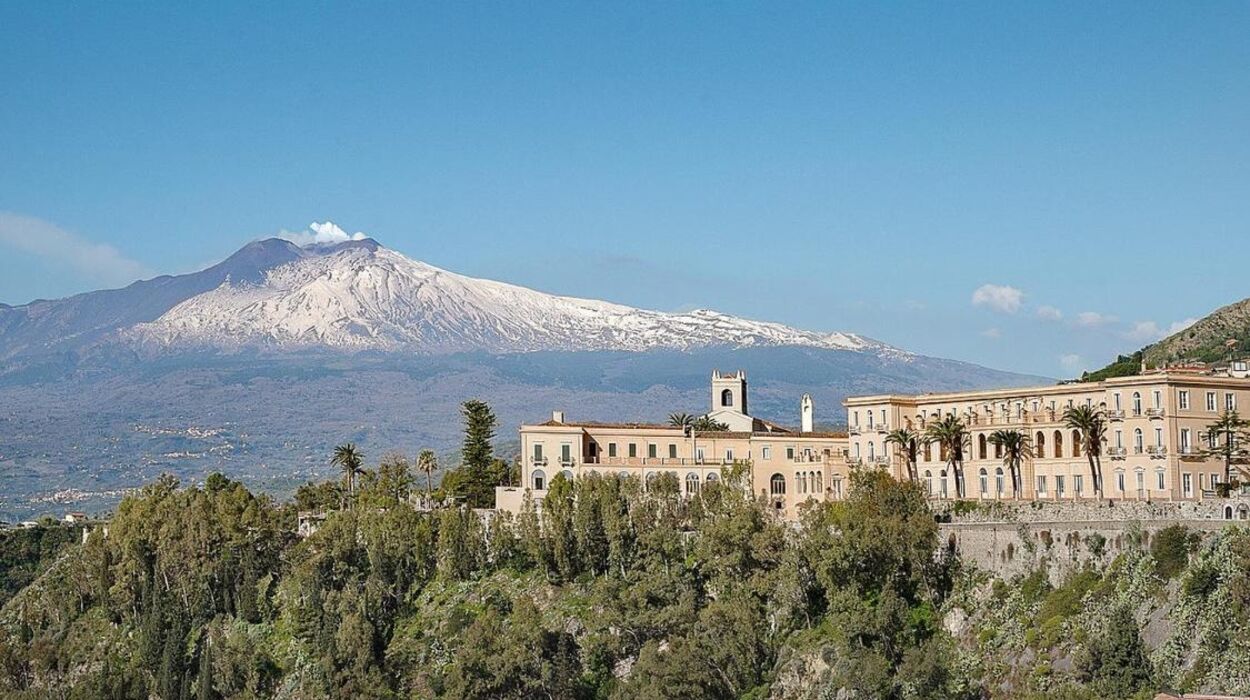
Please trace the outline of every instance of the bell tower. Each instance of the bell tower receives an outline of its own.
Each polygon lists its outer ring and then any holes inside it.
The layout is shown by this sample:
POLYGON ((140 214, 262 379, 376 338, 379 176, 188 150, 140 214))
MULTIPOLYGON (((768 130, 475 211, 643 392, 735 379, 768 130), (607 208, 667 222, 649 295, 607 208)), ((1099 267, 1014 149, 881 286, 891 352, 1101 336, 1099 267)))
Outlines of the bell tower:
POLYGON ((747 400, 747 384, 745 372, 741 370, 731 373, 722 373, 718 370, 714 370, 712 375, 711 388, 711 409, 708 414, 731 412, 744 415, 748 415, 747 400))

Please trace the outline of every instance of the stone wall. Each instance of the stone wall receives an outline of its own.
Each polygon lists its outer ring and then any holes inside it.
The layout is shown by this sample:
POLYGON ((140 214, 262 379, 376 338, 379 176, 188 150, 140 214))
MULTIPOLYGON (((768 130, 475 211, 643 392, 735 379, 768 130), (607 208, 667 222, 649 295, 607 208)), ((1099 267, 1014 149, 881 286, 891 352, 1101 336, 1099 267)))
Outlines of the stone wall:
POLYGON ((1091 562, 1107 564, 1127 547, 1147 546, 1156 532, 1172 525, 1182 525, 1196 531, 1214 531, 1226 526, 1250 526, 1250 497, 1195 502, 1087 502, 999 503, 980 505, 973 510, 950 508, 940 529, 943 541, 966 561, 1005 577, 1025 573, 1045 565, 1053 582, 1058 583, 1071 571, 1091 562))

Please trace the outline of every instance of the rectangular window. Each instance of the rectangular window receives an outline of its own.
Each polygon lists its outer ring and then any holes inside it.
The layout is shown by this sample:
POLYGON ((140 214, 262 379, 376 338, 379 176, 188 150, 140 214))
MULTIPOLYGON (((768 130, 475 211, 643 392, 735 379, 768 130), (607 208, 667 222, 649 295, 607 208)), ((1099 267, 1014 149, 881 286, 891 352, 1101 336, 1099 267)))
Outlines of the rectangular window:
POLYGON ((1125 480, 1123 472, 1117 472, 1116 476, 1117 482, 1117 488, 1120 493, 1123 493, 1125 490, 1125 480))
POLYGON ((1074 475, 1073 478, 1074 492, 1077 494, 1081 494, 1083 491, 1083 475, 1074 475))
POLYGON ((647 446, 648 452, 648 457, 653 459, 657 457, 657 445, 653 443, 649 443, 647 446))
POLYGON ((561 460, 564 462, 571 462, 571 445, 566 443, 561 445, 561 460))
POLYGON ((732 448, 727 448, 725 453, 725 457, 726 461, 730 462, 734 462, 734 452, 732 448))
MULTIPOLYGON (((794 456, 794 447, 786 447, 786 459, 793 462, 794 456)), ((855 445, 855 456, 858 457, 859 453, 859 446, 857 442, 855 445)))
POLYGON ((1182 428, 1180 431, 1180 449, 1182 453, 1188 452, 1191 445, 1191 432, 1189 428, 1182 428))
POLYGON ((1183 496, 1192 496, 1192 475, 1187 473, 1182 475, 1182 480, 1183 496))
POLYGON ((536 462, 541 462, 543 458, 543 446, 540 442, 533 445, 533 460, 536 462))
POLYGON ((1115 410, 1121 410, 1121 394, 1117 392, 1113 394, 1113 401, 1115 410))
POLYGON ((1157 409, 1161 407, 1161 392, 1156 389, 1153 393, 1153 407, 1157 409))
POLYGON ((703 463, 705 458, 704 448, 700 447, 701 448, 697 448, 696 455, 696 459, 697 463, 703 463))
POLYGON ((763 460, 771 460, 771 446, 763 446, 761 449, 761 455, 763 460))
POLYGON ((668 454, 669 458, 673 459, 677 458, 677 453, 678 449, 676 444, 670 443, 668 447, 668 454))
POLYGON ((852 418, 851 425, 854 427, 858 427, 859 423, 859 414, 857 410, 852 413, 852 418))
POLYGON ((1115 447, 1123 449, 1122 434, 1122 430, 1115 430, 1115 447))
POLYGON ((1163 432, 1162 428, 1155 428, 1155 443, 1157 447, 1163 447, 1163 432))
POLYGON ((1161 470, 1156 472, 1157 478, 1157 490, 1165 490, 1165 472, 1161 470))
POLYGON ((1040 495, 1045 495, 1047 491, 1047 477, 1043 475, 1036 476, 1037 486, 1037 493, 1040 495))
POLYGON ((628 443, 628 458, 637 458, 637 447, 636 443, 628 443))
POLYGON ((1216 411, 1216 392, 1206 392, 1206 410, 1210 412, 1216 411))
POLYGON ((1062 475, 1057 475, 1055 480, 1056 486, 1056 492, 1058 496, 1063 496, 1065 492, 1065 477, 1062 475))
POLYGON ((1225 394, 1225 410, 1232 411, 1236 409, 1236 399, 1233 393, 1230 392, 1225 394))
POLYGON ((613 458, 617 456, 617 444, 613 442, 608 443, 608 456, 613 458))
POLYGON ((1180 410, 1189 410, 1189 392, 1186 390, 1181 390, 1178 395, 1178 402, 1180 410))

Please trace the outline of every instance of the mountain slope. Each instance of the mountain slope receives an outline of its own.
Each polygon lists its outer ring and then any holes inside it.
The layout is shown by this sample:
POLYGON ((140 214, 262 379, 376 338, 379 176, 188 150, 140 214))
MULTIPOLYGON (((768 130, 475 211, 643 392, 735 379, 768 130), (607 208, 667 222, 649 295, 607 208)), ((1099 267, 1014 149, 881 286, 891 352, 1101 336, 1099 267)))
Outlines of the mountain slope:
POLYGON ((472 351, 527 352, 542 350, 619 350, 686 349, 716 346, 748 347, 793 345, 834 349, 901 352, 853 334, 803 331, 775 323, 752 321, 706 310, 677 314, 645 310, 601 301, 552 295, 514 285, 463 276, 409 258, 367 240, 345 243, 324 254, 307 255, 269 271, 262 283, 232 281, 182 302, 154 321, 138 325, 125 336, 147 348, 286 349, 311 346, 347 350, 413 351, 432 354, 472 351))
POLYGON ((1219 308, 1191 325, 1130 355, 1119 356, 1116 361, 1097 371, 1085 374, 1085 378, 1095 380, 1111 377, 1137 374, 1143 362, 1150 367, 1157 367, 1169 363, 1186 361, 1215 362, 1228 358, 1230 351, 1228 341, 1236 341, 1231 350, 1241 356, 1250 350, 1250 298, 1219 308))

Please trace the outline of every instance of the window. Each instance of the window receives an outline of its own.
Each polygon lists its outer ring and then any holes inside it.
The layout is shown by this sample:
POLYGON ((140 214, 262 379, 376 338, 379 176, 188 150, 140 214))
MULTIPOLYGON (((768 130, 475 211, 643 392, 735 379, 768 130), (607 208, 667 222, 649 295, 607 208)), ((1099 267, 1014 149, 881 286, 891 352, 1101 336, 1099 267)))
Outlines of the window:
POLYGON ((819 493, 823 492, 823 472, 814 472, 812 476, 813 492, 819 493))
POLYGON ((1047 477, 1044 475, 1038 475, 1036 478, 1036 483, 1037 493, 1044 496, 1047 492, 1047 477))
POLYGON ((732 407, 734 404, 733 396, 733 392, 729 389, 724 389, 721 394, 721 405, 724 407, 732 407))
POLYGON ((987 440, 986 435, 983 433, 978 436, 978 453, 979 459, 983 460, 987 459, 987 440))
POLYGON ((1141 397, 1140 392, 1134 392, 1132 397, 1133 415, 1141 415, 1142 410, 1141 397))
POLYGON ((988 492, 988 476, 987 471, 984 467, 979 470, 979 483, 980 493, 984 494, 988 492))
POLYGON ((564 478, 568 482, 572 482, 574 477, 572 472, 568 470, 561 470, 559 475, 564 478))
POLYGON ((533 471, 532 474, 533 489, 540 491, 545 489, 546 478, 543 470, 539 469, 533 471))
POLYGON ((705 459, 705 455, 704 448, 700 447, 696 449, 696 463, 702 464, 705 459))
POLYGON ((775 496, 785 495, 786 491, 786 486, 785 477, 780 474, 773 474, 770 480, 770 493, 775 496))
POLYGON ((637 458, 637 445, 634 443, 628 443, 628 458, 637 458))
POLYGON ((543 446, 540 442, 533 445, 533 461, 539 463, 543 462, 543 446))
POLYGON ((1155 443, 1156 447, 1163 447, 1163 428, 1155 428, 1155 443))
POLYGON ((617 444, 613 442, 608 444, 608 457, 617 457, 617 444))
POLYGON ((657 457, 657 445, 653 443, 649 443, 647 446, 648 452, 648 458, 653 459, 657 457))
POLYGON ((732 463, 734 460, 734 452, 732 448, 727 448, 725 452, 725 457, 726 461, 732 463))
POLYGON ((1161 469, 1156 471, 1156 488, 1161 491, 1165 489, 1165 471, 1161 469))
POLYGON ((871 430, 874 426, 874 415, 871 410, 867 414, 867 427, 871 430))
MULTIPOLYGON (((795 452, 794 447, 786 447, 786 460, 793 461, 795 452)), ((854 456, 857 457, 859 456, 859 446, 857 442, 854 446, 854 456)))
POLYGON ((761 448, 761 456, 763 460, 771 460, 771 447, 766 445, 761 448))
POLYGON ((933 479, 932 474, 930 470, 925 470, 924 474, 924 478, 926 487, 926 491, 930 497, 934 494, 933 479))
POLYGON ((1139 454, 1143 453, 1143 434, 1142 429, 1138 428, 1134 430, 1134 453, 1139 454))
POLYGON ((858 411, 853 411, 852 416, 851 425, 854 427, 858 427, 859 423, 859 415, 858 411))
POLYGON ((1230 411, 1236 410, 1236 398, 1234 394, 1230 392, 1225 393, 1225 410, 1230 411))
POLYGON ((801 471, 796 474, 796 493, 803 494, 807 492, 807 473, 801 471))
POLYGON ((1140 469, 1138 469, 1135 474, 1136 483, 1136 487, 1139 493, 1145 490, 1144 471, 1140 469))
POLYGON ((1153 401, 1153 407, 1158 410, 1161 406, 1161 392, 1158 390, 1154 390, 1152 395, 1153 401))
POLYGON ((996 468, 995 476, 996 494, 1000 497, 1004 491, 1004 473, 1002 468, 996 468))
POLYGON ((1121 394, 1117 392, 1113 394, 1113 399, 1115 410, 1121 410, 1122 406, 1121 405, 1121 394))
POLYGON ((874 442, 870 440, 867 444, 868 450, 868 459, 871 460, 875 459, 875 449, 874 442))
POLYGON ((1185 390, 1180 390, 1178 396, 1178 405, 1180 410, 1189 410, 1189 391, 1185 390))
POLYGON ((1053 450, 1053 457, 1058 458, 1063 457, 1063 435, 1061 431, 1056 430, 1053 434, 1054 441, 1053 450))
POLYGON ((687 494, 695 494, 699 492, 701 483, 699 475, 691 471, 686 477, 686 490, 687 494))
POLYGON ((1206 392, 1206 409, 1208 412, 1212 412, 1216 411, 1216 396, 1215 392, 1206 392))
POLYGON ((946 470, 940 470, 940 495, 942 498, 946 498, 948 494, 947 481, 947 474, 946 470))
POLYGON ((1074 493, 1080 495, 1083 491, 1083 475, 1073 475, 1073 481, 1074 493))
POLYGON ((1057 475, 1055 480, 1056 490, 1056 494, 1061 497, 1065 494, 1065 477, 1062 475, 1057 475))
POLYGON ((668 456, 671 460, 677 458, 678 448, 675 443, 670 443, 668 447, 668 456))
POLYGON ((1187 473, 1182 475, 1182 485, 1183 495, 1188 497, 1193 495, 1192 482, 1192 475, 1187 473))
POLYGON ((1181 428, 1180 433, 1180 450, 1183 454, 1189 452, 1191 444, 1191 433, 1190 428, 1181 428))
POLYGON ((1082 444, 1080 431, 1074 430, 1072 432, 1072 457, 1081 457, 1081 446, 1082 444))
POLYGON ((707 474, 706 478, 706 482, 709 483, 715 482, 719 480, 719 475, 714 472, 707 474))
POLYGON ((1120 493, 1123 493, 1125 490, 1125 479, 1124 472, 1120 470, 1116 472, 1116 478, 1117 488, 1120 493))
POLYGON ((1123 448, 1122 439, 1122 431, 1118 429, 1115 432, 1115 447, 1121 449, 1123 448))
POLYGON ((571 445, 566 443, 561 445, 561 463, 568 463, 572 461, 571 456, 571 445))

